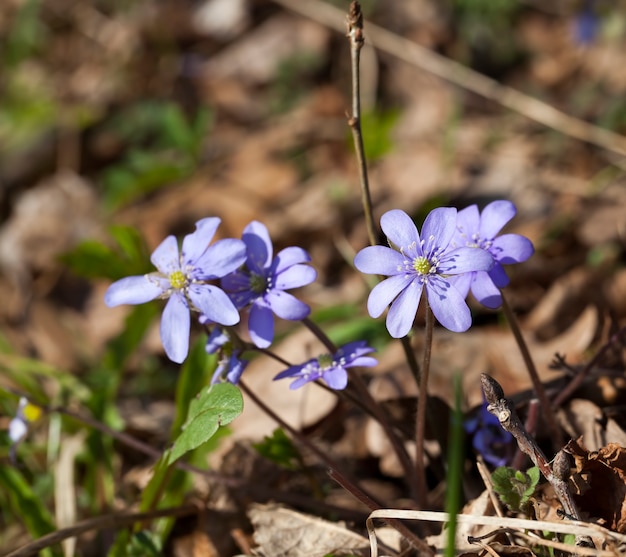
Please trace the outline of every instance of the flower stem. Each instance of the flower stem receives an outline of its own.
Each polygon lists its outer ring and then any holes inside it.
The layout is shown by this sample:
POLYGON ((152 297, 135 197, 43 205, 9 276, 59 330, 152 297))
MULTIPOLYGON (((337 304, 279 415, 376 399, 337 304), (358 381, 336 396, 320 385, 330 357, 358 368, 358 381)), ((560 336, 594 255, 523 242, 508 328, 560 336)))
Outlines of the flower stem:
MULTIPOLYGON (((413 497, 417 496, 418 485, 414 478, 412 462, 408 453, 391 423, 388 415, 373 397, 363 379, 359 373, 350 373, 351 382, 349 386, 353 387, 356 393, 349 392, 333 391, 340 396, 344 395, 378 422, 383 429, 403 469, 413 497)), ((320 327, 306 317, 303 322, 311 331, 332 353, 336 352, 337 348, 320 327)))
POLYGON ((416 440, 416 449, 415 468, 418 485, 417 500, 420 509, 426 508, 427 504, 427 486, 424 462, 424 450, 426 418, 428 401, 427 386, 431 359, 433 332, 434 326, 434 316, 429 306, 427 296, 423 295, 426 307, 423 362, 419 382, 419 391, 417 407, 415 442, 416 440))
POLYGON ((527 345, 522 335, 518 320, 514 313, 503 292, 502 293, 502 308, 521 353, 530 376, 536 396, 539 400, 547 426, 555 447, 558 449, 562 448, 564 442, 562 432, 558 425, 553 408, 541 381, 527 345))
POLYGON ((360 87, 360 51, 364 44, 363 25, 363 18, 359 2, 353 1, 350 6, 348 18, 348 36, 350 44, 352 87, 352 113, 348 119, 348 124, 351 129, 355 148, 360 178, 363 209, 370 243, 372 246, 377 244, 375 226, 373 218, 371 197, 370 193, 366 159, 365 154, 361 126, 360 87))

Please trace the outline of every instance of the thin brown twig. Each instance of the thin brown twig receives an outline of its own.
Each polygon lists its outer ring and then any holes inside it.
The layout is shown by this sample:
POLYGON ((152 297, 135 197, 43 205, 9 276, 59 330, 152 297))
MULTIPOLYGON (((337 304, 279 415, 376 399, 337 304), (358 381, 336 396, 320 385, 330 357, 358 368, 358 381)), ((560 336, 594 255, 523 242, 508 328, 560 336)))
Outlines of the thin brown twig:
POLYGON ((520 328, 519 323, 504 293, 502 291, 502 308, 523 358, 531 379, 535 393, 540 403, 543 415, 554 445, 557 451, 563 447, 564 442, 562 433, 557 421, 551 402, 539 377, 538 372, 520 328))
POLYGON ((360 4, 354 0, 350 5, 350 9, 347 21, 347 34, 350 43, 352 88, 352 113, 347 120, 352 132, 358 166, 361 187, 362 203, 370 244, 373 246, 377 244, 376 228, 374 223, 372 205, 367 168, 367 162, 365 156, 361 125, 360 92, 360 51, 364 44, 363 25, 363 19, 360 4))
MULTIPOLYGON (((325 452, 320 449, 298 430, 287 423, 255 394, 253 390, 248 387, 243 380, 240 379, 239 386, 244 393, 266 414, 277 423, 301 444, 309 450, 326 465, 331 469, 339 470, 339 465, 325 452)), ((363 490, 360 490, 373 500, 374 498, 363 490)))
MULTIPOLYGON (((329 469, 329 476, 351 494, 371 511, 382 510, 380 504, 363 491, 357 486, 353 484, 344 476, 334 469, 329 469)), ((404 525, 401 521, 389 518, 385 518, 384 520, 406 538, 409 543, 424 554, 429 555, 430 557, 434 556, 434 551, 420 538, 404 525)))
POLYGON ((560 407, 575 391, 580 386, 591 371, 597 364, 608 350, 610 348, 615 344, 620 341, 622 337, 626 334, 626 326, 614 334, 594 356, 589 362, 554 399, 553 403, 556 408, 560 407))
MULTIPOLYGON (((372 23, 366 21, 368 37, 375 47, 438 77, 508 108, 532 120, 566 135, 597 146, 621 156, 626 155, 626 137, 606 129, 599 127, 567 114, 544 102, 488 77, 372 23)), ((277 4, 320 23, 339 32, 343 32, 343 11, 321 0, 272 0, 277 4)))
POLYGON ((148 521, 164 517, 177 517, 190 515, 196 513, 200 510, 197 505, 185 505, 183 506, 156 510, 148 512, 132 513, 118 513, 101 516, 84 520, 72 526, 49 533, 3 556, 6 557, 29 557, 35 555, 42 550, 60 543, 64 540, 78 536, 89 531, 125 527, 139 522, 148 521))
MULTIPOLYGON (((497 418, 502 428, 512 434, 516 440, 520 449, 529 456, 533 463, 552 486, 567 516, 571 519, 581 521, 581 515, 570 491, 566 480, 569 470, 565 460, 568 456, 561 450, 555 459, 555 465, 554 470, 550 465, 545 455, 535 440, 525 429, 513 405, 504 395, 502 388, 498 382, 484 372, 481 376, 482 389, 488 404, 487 410, 497 418)), ((591 539, 585 536, 576 536, 576 545, 587 547, 594 547, 591 539)))

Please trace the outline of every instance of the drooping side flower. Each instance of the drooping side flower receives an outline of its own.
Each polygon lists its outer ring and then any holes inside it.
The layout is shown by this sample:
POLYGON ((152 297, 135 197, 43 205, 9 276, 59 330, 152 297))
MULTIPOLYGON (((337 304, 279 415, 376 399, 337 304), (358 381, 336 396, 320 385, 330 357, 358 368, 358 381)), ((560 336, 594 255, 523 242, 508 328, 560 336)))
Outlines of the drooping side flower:
POLYGON ((214 384, 224 380, 233 384, 237 384, 248 363, 248 361, 241 358, 242 350, 235 347, 235 344, 227 333, 220 327, 216 326, 208 337, 205 349, 208 354, 218 353, 219 359, 217 367, 212 377, 211 384, 214 384))
POLYGON ((464 423, 464 428, 467 433, 471 435, 473 448, 483 457, 485 461, 497 467, 509 464, 513 456, 514 450, 513 436, 507 431, 503 429, 497 417, 490 413, 487 409, 487 403, 484 402, 475 417, 468 420, 464 423))
POLYGON ((253 221, 244 230, 242 237, 247 249, 247 258, 244 267, 223 278, 221 282, 222 286, 228 293, 238 309, 249 308, 248 328, 251 340, 259 348, 268 348, 274 337, 274 314, 283 319, 295 321, 300 320, 308 316, 310 312, 310 307, 285 291, 310 284, 316 279, 317 273, 311 266, 304 264, 310 262, 310 257, 306 251, 298 247, 286 247, 273 258, 273 247, 267 228, 261 222, 253 221))
POLYGON ((20 397, 15 417, 10 420, 8 434, 11 441, 10 453, 10 457, 13 462, 15 461, 17 448, 27 435, 29 426, 40 418, 42 411, 40 407, 31 403, 24 397, 20 397))
POLYGON ((290 389, 296 389, 309 382, 323 379, 331 389, 342 390, 347 386, 348 378, 347 369, 357 366, 364 367, 371 367, 377 365, 377 359, 366 355, 376 350, 367 345, 366 341, 355 341, 342 346, 333 354, 323 354, 316 358, 311 359, 303 364, 292 366, 277 375, 274 380, 291 377, 296 379, 290 384, 290 389))
POLYGON ((236 239, 222 239, 209 246, 220 222, 220 218, 210 217, 197 221, 195 232, 184 237, 180 253, 175 236, 169 236, 152 252, 151 261, 159 271, 141 276, 126 277, 113 283, 105 294, 105 303, 110 307, 122 304, 139 304, 159 298, 168 299, 162 316, 160 330, 162 342, 167 356, 176 363, 182 363, 188 355, 190 327, 190 310, 200 312, 212 321, 224 325, 235 325, 239 320, 239 312, 222 289, 207 282, 220 278, 233 271, 244 263, 246 256, 244 243, 236 239))
POLYGON ((474 248, 490 253, 494 260, 494 265, 490 270, 471 272, 453 279, 454 286, 466 297, 470 290, 476 299, 484 306, 493 309, 500 307, 502 303, 501 289, 508 285, 509 279, 502 265, 524 262, 535 252, 529 239, 517 234, 505 234, 498 236, 499 231, 516 215, 516 207, 511 201, 501 200, 488 204, 480 214, 477 205, 472 205, 458 212, 457 217, 456 231, 452 241, 453 245, 474 248))
POLYGON ((374 287, 368 298, 368 309, 370 316, 377 318, 391 304, 386 321, 387 329, 392 337, 400 338, 408 334, 413 324, 423 290, 425 287, 428 302, 437 320, 450 331, 463 332, 471 326, 471 314, 464 297, 453 285, 449 277, 475 271, 488 271, 493 265, 493 259, 487 251, 463 247, 456 248, 450 244, 455 231, 457 210, 453 208, 437 208, 430 212, 424 222, 421 237, 411 218, 402 210, 390 210, 381 217, 381 226, 392 247, 378 246, 366 247, 355 256, 354 264, 358 270, 365 273, 384 275, 389 277, 374 287))

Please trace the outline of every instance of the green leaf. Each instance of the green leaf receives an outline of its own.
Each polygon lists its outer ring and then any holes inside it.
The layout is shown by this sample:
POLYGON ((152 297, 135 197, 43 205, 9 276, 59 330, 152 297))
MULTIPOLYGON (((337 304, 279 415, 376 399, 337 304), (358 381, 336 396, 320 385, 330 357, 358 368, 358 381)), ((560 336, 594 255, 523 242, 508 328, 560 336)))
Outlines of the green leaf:
POLYGON ((509 467, 498 467, 492 474, 492 480, 494 484, 494 490, 500 497, 501 501, 514 511, 519 511, 524 510, 533 494, 539 481, 540 475, 538 467, 531 468, 526 472, 518 471, 509 467))
POLYGON ((262 456, 275 463, 287 469, 292 470, 296 469, 296 465, 300 460, 300 453, 282 429, 278 428, 272 433, 272 436, 265 436, 263 441, 252 445, 262 456))
POLYGON ((217 432, 219 427, 229 423, 243 412, 243 399, 241 393, 237 387, 229 383, 220 383, 205 389, 191 402, 186 423, 182 427, 182 433, 176 440, 169 453, 167 462, 172 463, 186 453, 198 447, 209 440, 217 432))
POLYGON ((38 538, 55 530, 54 522, 50 514, 44 506, 41 498, 36 495, 26 480, 18 470, 13 467, 3 464, 0 468, 0 485, 2 489, 8 492, 11 509, 13 516, 20 517, 28 531, 33 538, 38 538))
POLYGON ((177 382, 176 393, 176 415, 172 427, 172 440, 180 434, 181 429, 187 418, 188 410, 195 396, 204 386, 208 384, 217 366, 217 354, 207 354, 205 349, 206 341, 205 337, 201 336, 193 345, 185 362, 182 366, 177 382))

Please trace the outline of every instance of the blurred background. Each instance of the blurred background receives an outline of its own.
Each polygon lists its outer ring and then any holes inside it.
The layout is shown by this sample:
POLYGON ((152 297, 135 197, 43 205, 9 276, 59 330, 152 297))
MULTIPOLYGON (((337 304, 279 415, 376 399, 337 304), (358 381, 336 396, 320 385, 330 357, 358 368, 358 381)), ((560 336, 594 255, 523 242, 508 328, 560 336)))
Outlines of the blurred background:
MULTIPOLYGON (((331 328, 336 339, 366 338, 380 348, 380 370, 374 373, 374 389, 391 397, 387 378, 393 375, 402 396, 415 394, 398 346, 390 345, 382 321, 371 321, 364 310, 369 285, 351 266, 353 254, 367 244, 354 153, 345 115, 351 111, 350 52, 343 28, 349 2, 309 0, 3 0, 0 9, 0 301, 0 430, 6 429, 16 407, 18 391, 61 405, 81 405, 101 421, 163 447, 176 409, 173 395, 180 369, 164 358, 158 334, 158 302, 153 309, 106 308, 101 297, 112 279, 150 271, 149 255, 167 234, 189 234, 198 218, 220 216, 220 236, 236 238, 253 218, 267 224, 277 249, 296 244, 309 251, 320 278, 300 294, 312 306, 314 319, 331 328)), ((557 351, 576 364, 626 320, 626 4, 620 0, 366 0, 361 3, 367 20, 391 34, 366 26, 361 68, 364 132, 376 221, 385 210, 402 208, 419 222, 434 206, 484 204, 493 199, 511 199, 519 213, 508 230, 527 235, 536 245, 536 256, 511 271, 510 302, 520 315, 540 371, 550 379, 548 365, 557 351), (490 99, 478 93, 485 76, 522 93, 512 100, 505 90, 494 89, 490 99), (393 52, 413 52, 411 44, 423 47, 427 58, 399 59, 393 52), (543 103, 537 110, 555 124, 547 126, 530 117, 534 98, 543 103), (437 55, 438 76, 430 72, 430 55, 437 55)), ((57 416, 39 425, 30 447, 20 447, 23 466, 0 487, 4 543, 9 548, 25 537, 16 501, 38 499, 43 522, 29 533, 43 532, 53 496, 52 462, 56 461, 65 435, 77 436, 91 448, 91 457, 76 449, 84 485, 74 485, 78 506, 74 519, 132 503, 142 482, 129 472, 144 462, 110 442, 81 437, 80 427, 57 416), (96 471, 96 459, 104 458, 106 471, 96 471)), ((493 372, 507 391, 529 386, 517 351, 497 315, 471 303, 475 325, 465 336, 436 331, 432 391, 450 403, 450 373, 462 370, 466 407, 481 403, 477 374, 493 372)), ((297 425, 313 424, 332 408, 332 402, 316 403, 313 393, 288 400, 284 383, 265 395, 297 425)), ((291 323, 279 323, 284 358, 302 361, 317 354, 314 341, 291 323)), ((232 438, 263 437, 272 426, 243 415, 232 438)), ((256 359, 247 372, 261 391, 277 369, 256 359)), ((0 454, 4 466, 11 442, 3 435, 0 454)))

